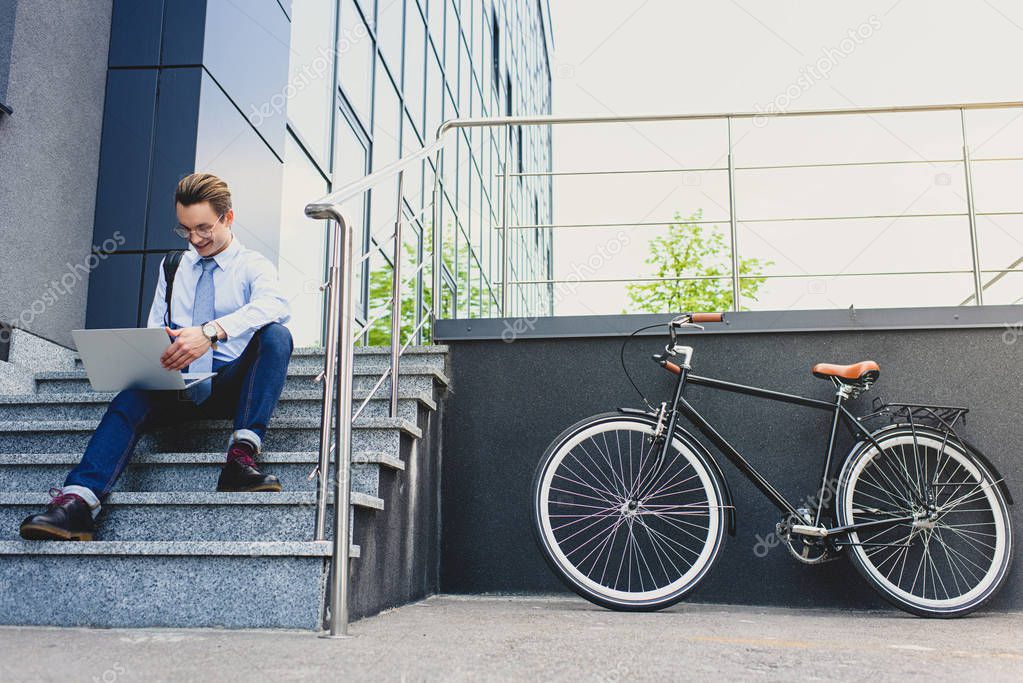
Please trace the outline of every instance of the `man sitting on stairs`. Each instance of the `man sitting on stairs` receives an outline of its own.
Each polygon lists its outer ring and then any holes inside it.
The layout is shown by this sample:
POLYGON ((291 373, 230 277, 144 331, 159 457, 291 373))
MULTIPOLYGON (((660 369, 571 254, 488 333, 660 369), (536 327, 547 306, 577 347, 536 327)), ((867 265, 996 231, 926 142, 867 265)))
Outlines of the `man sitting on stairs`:
POLYGON ((289 330, 281 324, 289 320, 289 304, 278 288, 276 269, 266 257, 241 245, 231 230, 234 217, 229 188, 223 180, 211 174, 197 173, 181 179, 176 191, 177 235, 188 240, 190 249, 181 253, 177 270, 163 267, 149 315, 147 327, 165 327, 172 341, 160 360, 166 369, 216 373, 215 377, 182 391, 124 390, 114 397, 91 439, 80 463, 72 470, 45 512, 28 517, 19 529, 25 539, 91 540, 99 508, 129 461, 143 430, 189 419, 234 417, 234 431, 230 438, 226 460, 217 483, 217 491, 245 492, 282 490, 278 478, 258 470, 253 457, 258 454, 268 425, 283 388, 293 344, 289 330), (171 297, 166 296, 169 278, 171 297))

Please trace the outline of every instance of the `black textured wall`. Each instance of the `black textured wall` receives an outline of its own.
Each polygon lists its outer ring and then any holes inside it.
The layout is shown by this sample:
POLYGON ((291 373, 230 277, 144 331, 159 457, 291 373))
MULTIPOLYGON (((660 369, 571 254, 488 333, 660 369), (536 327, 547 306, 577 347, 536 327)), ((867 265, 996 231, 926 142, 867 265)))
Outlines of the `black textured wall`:
MULTIPOLYGON (((544 563, 531 537, 528 492, 535 466, 550 441, 568 425, 591 414, 625 406, 640 407, 640 401, 623 374, 617 359, 622 337, 578 339, 466 340, 450 340, 454 391, 448 399, 444 433, 441 591, 455 593, 565 591, 544 563)), ((881 378, 871 391, 849 406, 866 412, 873 397, 971 406, 964 434, 995 461, 1016 497, 1023 499, 1023 430, 1018 403, 1023 380, 1020 364, 1023 343, 1005 343, 1002 328, 974 329, 692 335, 695 373, 825 399, 833 395, 830 383, 811 377, 810 366, 819 361, 848 363, 871 358, 881 364, 881 378)), ((728 538, 720 561, 693 599, 697 601, 770 605, 875 608, 884 606, 845 558, 821 566, 801 566, 781 545, 758 557, 781 514, 721 456, 722 464, 738 508, 738 536, 728 538)), ((686 393, 699 410, 793 502, 806 498, 817 486, 831 415, 820 411, 692 386, 686 393)), ((670 398, 673 377, 647 359, 665 344, 662 338, 640 337, 631 341, 626 359, 639 385, 654 402, 670 398)), ((992 609, 1023 609, 1023 583, 1018 567, 992 605, 992 609)), ((1023 518, 1018 504, 1013 510, 1015 545, 1020 544, 1023 518)), ((839 464, 851 445, 847 435, 838 447, 839 464)))
POLYGON ((381 471, 380 489, 377 495, 385 501, 385 510, 357 513, 354 530, 354 543, 361 546, 362 556, 351 563, 350 618, 359 619, 438 593, 440 513, 438 495, 441 458, 441 435, 445 406, 442 399, 435 413, 421 407, 418 425, 423 431, 423 437, 415 444, 408 438, 403 439, 401 458, 407 467, 402 471, 381 471))

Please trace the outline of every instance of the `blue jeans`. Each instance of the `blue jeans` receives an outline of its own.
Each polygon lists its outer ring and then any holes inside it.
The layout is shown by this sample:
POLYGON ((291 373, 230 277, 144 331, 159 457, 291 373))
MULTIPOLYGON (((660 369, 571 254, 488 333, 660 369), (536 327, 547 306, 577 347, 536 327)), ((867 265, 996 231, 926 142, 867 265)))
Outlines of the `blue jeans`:
POLYGON ((81 462, 66 476, 65 487, 83 487, 90 490, 100 501, 108 495, 126 466, 144 430, 199 418, 234 418, 235 433, 230 441, 247 440, 259 450, 269 422, 284 386, 293 343, 289 329, 278 323, 271 323, 257 331, 240 357, 229 362, 215 361, 212 394, 200 405, 196 405, 183 392, 152 390, 124 390, 114 398, 89 442, 81 462))

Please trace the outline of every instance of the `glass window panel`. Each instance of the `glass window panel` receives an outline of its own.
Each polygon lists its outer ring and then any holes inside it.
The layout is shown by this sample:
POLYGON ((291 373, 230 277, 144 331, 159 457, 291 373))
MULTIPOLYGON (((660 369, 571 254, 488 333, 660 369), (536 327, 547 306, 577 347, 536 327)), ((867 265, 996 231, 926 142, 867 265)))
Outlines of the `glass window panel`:
POLYGON ((448 3, 444 0, 431 0, 428 5, 427 22, 430 35, 438 54, 443 57, 445 30, 445 9, 448 3))
POLYGON ((407 8, 406 23, 406 44, 403 89, 406 106, 412 115, 412 119, 417 129, 422 132, 423 125, 424 107, 425 57, 426 53, 425 36, 426 28, 416 6, 413 1, 407 8))
MULTIPOLYGON (((340 188, 365 176, 367 172, 367 149, 343 114, 339 112, 337 128, 335 134, 335 167, 333 187, 340 188)), ((346 201, 344 207, 346 214, 353 223, 353 232, 356 241, 353 250, 356 256, 360 257, 365 254, 366 198, 364 194, 346 201)), ((363 292, 364 272, 368 268, 364 265, 355 271, 356 309, 364 312, 364 299, 363 292)))
POLYGON ((328 187, 326 182, 292 136, 288 134, 285 141, 285 160, 282 185, 282 212, 278 270, 281 290, 290 303, 292 315, 288 325, 297 346, 316 346, 322 344, 323 295, 319 288, 325 276, 326 238, 327 222, 312 222, 304 215, 304 207, 313 199, 327 193, 328 187))
POLYGON ((426 109, 425 132, 425 139, 432 141, 435 137, 440 125, 443 121, 443 77, 441 69, 436 57, 431 50, 428 54, 428 70, 426 86, 426 98, 427 104, 426 109))
POLYGON ((469 111, 470 103, 470 90, 472 79, 468 53, 465 44, 461 42, 459 52, 459 79, 458 102, 460 111, 469 111))
POLYGON ((403 26, 404 0, 379 0, 377 9, 378 13, 376 31, 378 46, 391 72, 400 83, 402 66, 403 26))
POLYGON ((402 240, 403 244, 401 266, 401 325, 402 331, 401 340, 402 344, 408 340, 419 321, 417 304, 421 283, 422 273, 414 274, 420 262, 419 258, 420 242, 421 238, 418 226, 415 222, 406 222, 403 226, 402 240))
POLYGON ((482 59, 482 50, 484 27, 482 19, 483 13, 483 3, 479 2, 472 2, 472 30, 470 36, 470 43, 473 47, 471 52, 473 57, 474 68, 477 73, 483 69, 484 65, 482 59))
POLYGON ((371 115, 373 82, 369 75, 373 73, 375 52, 372 38, 353 0, 341 0, 341 26, 338 40, 339 70, 339 81, 348 100, 361 120, 368 125, 371 115))
POLYGON ((390 260, 376 247, 371 246, 372 254, 369 259, 370 267, 370 300, 367 320, 370 324, 370 331, 362 338, 363 342, 372 345, 383 345, 389 343, 391 336, 390 332, 391 318, 389 301, 393 290, 393 275, 390 260))
POLYGON ((335 0, 308 0, 294 5, 291 28, 291 46, 289 72, 289 100, 287 104, 287 113, 289 121, 306 143, 320 167, 326 169, 329 158, 330 128, 333 109, 333 94, 334 16, 335 0))
POLYGON ((444 59, 444 67, 447 74, 448 78, 452 80, 457 79, 457 68, 459 49, 459 35, 458 18, 456 13, 452 7, 448 7, 448 12, 445 24, 444 59))
POLYGON ((374 102, 373 131, 373 169, 377 170, 399 159, 399 141, 402 107, 396 91, 382 65, 378 64, 377 69, 377 81, 374 102))

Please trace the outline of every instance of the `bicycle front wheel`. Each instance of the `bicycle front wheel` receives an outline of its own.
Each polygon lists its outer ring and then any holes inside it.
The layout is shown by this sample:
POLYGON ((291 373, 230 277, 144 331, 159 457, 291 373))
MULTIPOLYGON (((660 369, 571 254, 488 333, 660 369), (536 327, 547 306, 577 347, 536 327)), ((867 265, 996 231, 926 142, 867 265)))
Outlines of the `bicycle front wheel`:
POLYGON ((691 592, 712 566, 723 543, 724 523, 723 485, 699 445, 680 431, 672 438, 666 458, 660 458, 662 440, 654 441, 655 424, 652 419, 609 412, 571 426, 551 444, 538 466, 533 484, 534 530, 538 544, 551 567, 576 593, 599 605, 617 610, 652 611, 674 604, 691 592))
POLYGON ((867 527, 849 534, 849 555, 860 572, 883 597, 902 609, 921 616, 958 618, 980 607, 996 593, 1006 579, 1012 556, 1012 533, 1007 504, 997 482, 982 462, 940 431, 926 427, 899 426, 874 435, 878 445, 867 442, 852 452, 842 469, 837 494, 837 511, 840 525, 901 520, 867 527))

